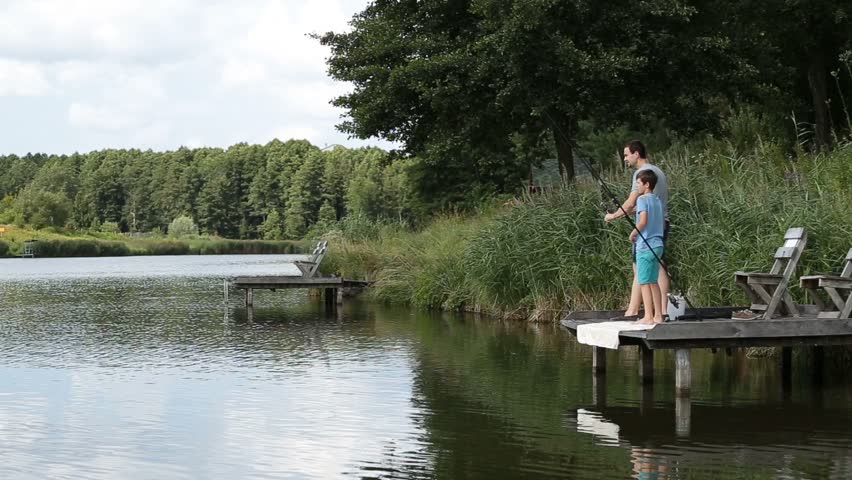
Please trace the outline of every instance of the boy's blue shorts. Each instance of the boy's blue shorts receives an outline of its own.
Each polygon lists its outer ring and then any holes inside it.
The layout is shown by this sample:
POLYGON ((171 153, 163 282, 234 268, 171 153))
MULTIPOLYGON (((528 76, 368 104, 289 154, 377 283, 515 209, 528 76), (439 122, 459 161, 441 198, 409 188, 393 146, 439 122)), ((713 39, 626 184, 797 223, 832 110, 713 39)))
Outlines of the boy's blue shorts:
POLYGON ((656 257, 662 258, 664 249, 661 247, 653 248, 653 252, 650 250, 639 251, 636 255, 637 263, 637 275, 639 285, 657 283, 659 274, 660 264, 656 257))

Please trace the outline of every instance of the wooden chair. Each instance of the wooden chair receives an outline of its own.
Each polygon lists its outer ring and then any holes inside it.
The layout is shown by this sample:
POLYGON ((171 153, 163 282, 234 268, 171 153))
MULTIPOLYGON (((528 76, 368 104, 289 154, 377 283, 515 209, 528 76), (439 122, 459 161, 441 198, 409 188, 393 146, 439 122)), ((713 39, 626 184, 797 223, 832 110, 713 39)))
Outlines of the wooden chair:
POLYGON ((782 247, 778 248, 774 256, 774 263, 769 273, 751 272, 735 272, 735 278, 736 284, 743 289, 748 297, 752 302, 750 309, 754 313, 764 312, 756 318, 771 319, 779 309, 791 316, 799 316, 799 311, 788 291, 788 284, 807 242, 807 235, 803 228, 790 228, 784 236, 785 241, 782 247))
POLYGON ((821 275, 804 276, 800 278, 800 286, 808 291, 819 309, 818 318, 852 318, 852 248, 846 254, 844 267, 839 276, 821 275), (818 293, 820 289, 826 293, 831 302, 824 302, 818 293))
POLYGON ((297 267, 305 278, 310 278, 314 276, 318 269, 321 262, 327 251, 328 241, 319 241, 307 261, 298 261, 294 262, 297 267))

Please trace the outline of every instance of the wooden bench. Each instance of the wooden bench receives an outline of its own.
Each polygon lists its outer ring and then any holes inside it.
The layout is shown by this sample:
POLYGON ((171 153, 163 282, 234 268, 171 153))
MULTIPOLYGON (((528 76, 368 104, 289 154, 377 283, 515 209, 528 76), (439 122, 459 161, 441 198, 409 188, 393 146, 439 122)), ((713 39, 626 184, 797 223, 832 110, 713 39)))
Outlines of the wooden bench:
POLYGON ((753 312, 763 312, 758 318, 769 319, 773 317, 779 309, 791 316, 799 316, 799 311, 788 291, 788 285, 807 242, 807 235, 803 228, 791 228, 785 233, 783 246, 776 251, 772 268, 768 273, 758 272, 735 272, 735 283, 742 288, 752 303, 749 309, 753 312))
POLYGON ((839 318, 843 319, 852 318, 852 248, 846 254, 844 267, 839 276, 821 275, 804 276, 800 278, 800 284, 802 288, 807 290, 819 309, 818 318, 839 318), (829 298, 831 302, 824 302, 819 294, 820 290, 824 291, 829 298))
POLYGON ((322 260, 327 252, 328 242, 326 241, 319 241, 307 261, 298 261, 294 262, 304 278, 312 278, 316 273, 322 260))

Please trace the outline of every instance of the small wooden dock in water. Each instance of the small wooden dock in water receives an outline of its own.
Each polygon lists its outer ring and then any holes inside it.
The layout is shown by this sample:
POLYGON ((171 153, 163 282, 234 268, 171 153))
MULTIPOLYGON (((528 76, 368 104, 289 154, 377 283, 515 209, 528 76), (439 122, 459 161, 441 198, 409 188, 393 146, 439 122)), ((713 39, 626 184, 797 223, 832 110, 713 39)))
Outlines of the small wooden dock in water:
POLYGON ((337 276, 321 277, 316 277, 320 265, 328 249, 328 241, 320 241, 307 259, 293 262, 301 272, 301 276, 241 276, 225 281, 224 290, 226 301, 228 295, 229 285, 245 291, 245 305, 248 309, 254 306, 254 290, 263 289, 275 291, 279 289, 321 289, 324 293, 325 304, 332 306, 343 303, 344 291, 350 291, 368 287, 370 282, 365 281, 346 279, 337 276))
POLYGON ((369 286, 369 282, 363 281, 346 279, 338 277, 318 277, 286 276, 243 276, 232 279, 230 283, 234 287, 245 291, 245 307, 253 307, 253 298, 254 290, 263 289, 275 291, 279 289, 323 289, 325 301, 329 305, 342 303, 343 289, 362 288, 369 286))

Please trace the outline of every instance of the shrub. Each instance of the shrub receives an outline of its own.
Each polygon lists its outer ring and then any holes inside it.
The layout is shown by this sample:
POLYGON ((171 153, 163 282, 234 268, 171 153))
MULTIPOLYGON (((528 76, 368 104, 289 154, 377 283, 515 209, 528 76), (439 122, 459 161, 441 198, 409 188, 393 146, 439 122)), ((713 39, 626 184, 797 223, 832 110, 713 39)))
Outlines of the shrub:
POLYGON ((108 256, 123 256, 130 255, 130 250, 125 243, 116 241, 109 241, 82 239, 69 239, 67 240, 47 240, 39 241, 36 246, 36 255, 46 257, 85 257, 108 256))
POLYGON ((169 224, 168 230, 168 234, 170 237, 179 238, 191 236, 196 236, 198 233, 198 228, 194 221, 188 216, 183 215, 176 218, 169 224))
POLYGON ((117 234, 120 233, 120 228, 118 223, 113 221, 106 221, 99 227, 99 231, 103 233, 117 234))
POLYGON ((150 255, 183 255, 191 253, 190 247, 188 243, 182 241, 172 240, 157 240, 143 243, 143 254, 150 255))

